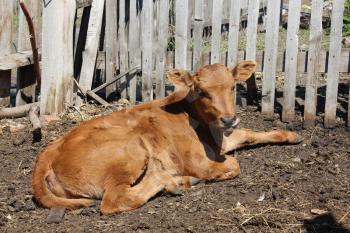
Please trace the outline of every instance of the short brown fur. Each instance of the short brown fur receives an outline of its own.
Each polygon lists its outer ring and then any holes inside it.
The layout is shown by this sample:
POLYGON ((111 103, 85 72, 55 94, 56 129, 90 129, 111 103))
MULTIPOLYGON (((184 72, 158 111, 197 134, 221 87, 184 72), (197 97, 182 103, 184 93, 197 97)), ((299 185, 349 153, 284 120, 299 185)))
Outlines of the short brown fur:
POLYGON ((172 94, 165 98, 136 106, 85 122, 67 134, 49 145, 38 156, 33 173, 32 186, 35 197, 46 207, 62 207, 73 209, 91 205, 95 199, 102 199, 101 210, 103 214, 131 210, 139 207, 160 191, 176 193, 191 186, 201 180, 223 180, 235 177, 241 172, 236 158, 225 154, 230 151, 248 145, 263 143, 300 143, 300 138, 296 133, 288 131, 255 132, 245 129, 237 128, 238 120, 235 116, 232 91, 236 81, 248 79, 255 70, 256 63, 252 61, 243 61, 233 71, 219 64, 204 66, 194 76, 183 70, 176 69, 168 72, 168 78, 178 89, 172 94))

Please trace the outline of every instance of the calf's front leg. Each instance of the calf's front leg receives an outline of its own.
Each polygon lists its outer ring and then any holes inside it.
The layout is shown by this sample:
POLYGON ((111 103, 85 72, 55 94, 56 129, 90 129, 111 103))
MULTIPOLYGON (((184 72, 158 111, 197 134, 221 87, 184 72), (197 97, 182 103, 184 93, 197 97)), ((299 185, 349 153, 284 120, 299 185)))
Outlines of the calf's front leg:
POLYGON ((301 136, 294 132, 285 130, 275 130, 267 132, 255 132, 251 130, 247 129, 236 129, 228 136, 224 137, 222 149, 221 154, 227 153, 228 152, 245 146, 252 145, 260 144, 277 143, 283 143, 298 144, 303 140, 301 136))

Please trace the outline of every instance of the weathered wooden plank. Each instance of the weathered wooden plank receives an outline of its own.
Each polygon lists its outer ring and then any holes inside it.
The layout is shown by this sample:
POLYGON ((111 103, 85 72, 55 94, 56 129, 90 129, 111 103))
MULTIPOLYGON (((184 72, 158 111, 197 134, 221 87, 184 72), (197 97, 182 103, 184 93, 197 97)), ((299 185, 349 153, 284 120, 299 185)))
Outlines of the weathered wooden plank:
POLYGON ((317 68, 319 64, 319 60, 321 48, 322 34, 322 18, 323 4, 323 0, 312 0, 311 18, 310 27, 309 49, 308 60, 308 70, 306 82, 305 102, 304 111, 304 127, 314 126, 316 116, 317 88, 317 68))
POLYGON ((348 98, 349 96, 348 105, 348 113, 347 122, 347 126, 350 127, 350 87, 349 89, 349 93, 348 98))
POLYGON ((220 62, 220 54, 221 34, 221 25, 223 10, 223 0, 214 0, 216 1, 213 1, 212 9, 213 7, 212 16, 212 28, 211 49, 211 64, 218 63, 220 62))
MULTIPOLYGON (((128 48, 129 52, 129 57, 130 67, 134 67, 141 64, 140 40, 140 34, 139 30, 140 26, 139 20, 140 20, 139 14, 137 14, 137 0, 131 0, 130 3, 130 11, 129 32, 129 44, 128 48)), ((132 104, 136 103, 137 78, 137 74, 132 74, 128 76, 129 78, 129 99, 132 104)))
MULTIPOLYGON (((127 27, 125 9, 125 1, 121 0, 123 1, 119 1, 119 17, 118 34, 119 54, 119 66, 120 72, 125 72, 128 68, 128 48, 127 31, 127 27)), ((127 77, 123 77, 120 81, 120 87, 122 99, 127 97, 127 77)))
MULTIPOLYGON (((106 82, 110 81, 114 78, 116 71, 117 58, 118 54, 117 53, 117 9, 118 5, 116 0, 106 0, 106 20, 105 41, 106 63, 105 67, 106 71, 106 82)), ((107 87, 106 88, 106 98, 112 93, 116 91, 116 83, 107 87)))
POLYGON ((165 96, 165 65, 166 53, 168 41, 169 7, 169 1, 167 0, 159 0, 158 21, 159 22, 158 29, 157 46, 158 46, 156 50, 156 76, 157 74, 156 81, 155 94, 156 98, 161 98, 165 96))
MULTIPOLYGON (((12 22, 14 1, 0 0, 0 56, 7 55, 11 53, 13 40, 12 33, 12 22)), ((10 103, 10 96, 11 76, 11 72, 5 71, 0 73, 0 106, 8 106, 10 103)))
POLYGON ((29 65, 33 64, 33 60, 32 51, 23 51, 21 52, 15 53, 0 57, 0 70, 4 70, 2 71, 14 69, 20 67, 29 65))
POLYGON ((40 113, 43 114, 58 114, 64 110, 64 103, 71 103, 73 83, 72 84, 73 74, 73 27, 75 18, 76 6, 76 0, 62 0, 60 1, 51 1, 43 10, 43 26, 42 57, 42 77, 41 90, 40 113))
POLYGON ((241 1, 239 0, 231 0, 230 3, 229 28, 228 45, 229 43, 228 50, 227 66, 233 68, 235 67, 238 61, 238 53, 239 33, 240 22, 241 6, 241 1))
MULTIPOLYGON (((104 7, 104 1, 98 0, 93 0, 92 3, 91 9, 88 29, 85 47, 83 54, 83 61, 80 76, 79 82, 80 86, 86 90, 91 90, 92 82, 94 74, 95 67, 97 54, 99 46, 100 32, 101 34, 102 19, 104 7)), ((82 104, 82 100, 78 98, 77 101, 77 105, 82 104)))
POLYGON ((143 0, 142 19, 141 27, 142 31, 141 33, 142 41, 142 97, 143 101, 149 101, 153 100, 153 96, 152 73, 152 50, 153 46, 152 42, 153 38, 153 0, 143 0))
POLYGON ((187 69, 187 64, 186 66, 187 58, 187 48, 188 40, 187 29, 188 5, 188 0, 175 0, 175 12, 176 16, 175 29, 175 66, 176 68, 180 68, 187 69))
POLYGON ((295 93, 297 73, 298 51, 298 45, 299 43, 298 36, 300 20, 301 0, 297 0, 293 1, 289 1, 288 10, 289 8, 287 33, 286 46, 285 79, 283 97, 283 104, 282 121, 290 121, 294 120, 295 114, 295 93))
POLYGON ((262 96, 262 112, 266 117, 271 118, 274 112, 275 87, 276 73, 277 56, 278 44, 279 25, 280 13, 280 1, 269 0, 267 8, 267 25, 269 25, 266 30, 265 41, 265 51, 263 75, 262 96))
POLYGON ((91 6, 92 2, 92 0, 76 0, 77 4, 77 8, 84 8, 90 6, 91 6))
POLYGON ((203 0, 196 0, 195 3, 195 8, 193 21, 194 26, 193 37, 194 41, 193 50, 193 70, 196 71, 199 69, 200 65, 202 49, 202 45, 203 27, 204 18, 203 17, 203 0))
POLYGON ((341 44, 342 36, 343 21, 344 5, 344 0, 340 0, 336 1, 333 1, 333 4, 331 20, 331 31, 330 35, 329 56, 327 79, 326 97, 325 108, 325 117, 324 121, 325 127, 331 128, 336 125, 336 115, 337 101, 338 91, 339 69, 339 65, 341 53, 341 49, 342 43, 341 44))
MULTIPOLYGON (((258 24, 259 6, 260 0, 249 0, 248 5, 248 19, 246 36, 247 40, 246 49, 246 59, 249 60, 256 60, 256 50, 257 28, 258 24)), ((249 104, 253 104, 257 99, 257 89, 256 85, 255 76, 254 74, 251 78, 247 80, 247 86, 248 96, 247 103, 249 104)))
MULTIPOLYGON (((16 106, 27 104, 27 100, 21 97, 25 96, 35 101, 35 95, 36 81, 34 72, 27 72, 33 68, 24 67, 18 69, 17 78, 17 85, 16 106)), ((34 27, 36 36, 37 47, 40 48, 41 46, 41 8, 41 1, 31 0, 25 0, 24 2, 29 12, 30 12, 34 27)), ((19 10, 18 38, 17 50, 22 51, 31 50, 30 37, 27 22, 22 10, 19 10)))

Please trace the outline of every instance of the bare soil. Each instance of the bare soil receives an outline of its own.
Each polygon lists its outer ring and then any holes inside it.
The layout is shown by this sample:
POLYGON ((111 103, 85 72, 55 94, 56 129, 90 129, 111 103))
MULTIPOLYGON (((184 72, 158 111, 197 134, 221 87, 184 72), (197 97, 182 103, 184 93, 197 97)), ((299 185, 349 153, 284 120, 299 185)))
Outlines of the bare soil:
MULTIPOLYGON (((256 108, 240 109, 238 114, 242 119, 241 127, 247 127, 256 130, 289 129, 298 131, 304 138, 304 142, 298 145, 268 145, 240 150, 235 153, 241 165, 242 173, 237 179, 221 182, 200 184, 178 196, 160 194, 142 207, 134 211, 107 216, 100 215, 98 203, 93 207, 66 212, 63 222, 56 224, 46 224, 45 219, 49 211, 41 207, 33 201, 31 190, 31 173, 37 153, 50 141, 79 124, 81 115, 76 112, 65 115, 62 121, 52 123, 44 128, 44 137, 42 142, 33 144, 29 127, 13 136, 8 127, 4 127, 9 120, 0 120, 0 194, 0 232, 165 232, 326 232, 350 232, 350 132, 342 125, 332 130, 324 129, 320 125, 310 130, 301 129, 301 119, 294 123, 284 124, 277 119, 265 122, 256 108)), ((90 116, 102 114, 104 109, 90 110, 90 116)), ((27 118, 12 120, 27 125, 27 118)))

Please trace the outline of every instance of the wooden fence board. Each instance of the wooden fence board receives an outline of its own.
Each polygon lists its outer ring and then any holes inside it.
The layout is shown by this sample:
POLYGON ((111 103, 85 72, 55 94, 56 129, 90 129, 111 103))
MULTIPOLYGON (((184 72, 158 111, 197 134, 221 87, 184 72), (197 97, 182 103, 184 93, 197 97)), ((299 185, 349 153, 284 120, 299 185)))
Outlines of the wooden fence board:
POLYGON ((187 58, 187 49, 188 39, 187 30, 188 24, 187 26, 188 20, 187 22, 188 12, 188 0, 175 0, 175 19, 175 53, 175 68, 180 68, 187 69, 187 64, 186 66, 187 58))
POLYGON ((287 33, 286 46, 285 79, 283 97, 283 104, 282 121, 290 121, 294 120, 295 114, 295 93, 297 73, 298 51, 298 43, 299 45, 298 35, 300 22, 301 0, 297 0, 293 1, 289 1, 288 10, 289 8, 287 33))
POLYGON ((338 91, 339 69, 339 61, 340 61, 342 42, 341 44, 342 36, 343 20, 344 4, 344 0, 339 0, 337 1, 333 1, 333 6, 331 20, 331 31, 330 35, 329 56, 327 79, 325 117, 324 121, 325 127, 334 127, 336 123, 336 115, 337 101, 338 91))
POLYGON ((349 93, 348 98, 349 96, 348 105, 348 113, 347 122, 347 126, 350 127, 350 87, 349 89, 349 93))
POLYGON ((304 127, 314 126, 316 116, 317 88, 317 71, 319 64, 319 60, 321 47, 322 35, 322 20, 323 4, 323 0, 312 0, 311 18, 310 27, 309 51, 308 58, 308 70, 306 84, 305 100, 304 113, 304 127))
MULTIPOLYGON (((23 67, 18 69, 17 78, 17 86, 16 103, 16 107, 27 103, 27 101, 22 98, 22 94, 29 98, 33 101, 35 100, 35 95, 36 81, 35 74, 27 71, 27 70, 32 68, 23 67)), ((41 1, 33 0, 25 0, 24 2, 28 10, 31 15, 33 22, 36 36, 37 46, 39 49, 41 46, 41 22, 40 24, 41 18, 41 1)), ((28 25, 25 17, 22 10, 19 9, 18 37, 18 41, 17 48, 18 51, 22 51, 31 50, 30 37, 28 29, 28 25)))
MULTIPOLYGON (((83 60, 82 67, 80 75, 79 83, 81 87, 85 90, 91 90, 92 81, 93 81, 94 72, 96 61, 99 46, 100 32, 101 34, 102 19, 104 7, 104 1, 97 0, 93 0, 92 3, 91 9, 88 29, 86 42, 85 47, 83 54, 83 60)), ((82 102, 82 100, 78 98, 77 101, 77 105, 80 105, 82 102)))
MULTIPOLYGON (((256 60, 256 46, 257 32, 258 20, 260 0, 249 0, 248 5, 248 16, 246 38, 247 43, 246 46, 246 59, 249 60, 256 60)), ((248 101, 248 104, 253 104, 257 99, 257 89, 255 79, 255 75, 251 75, 253 76, 251 78, 247 80, 248 101)))
MULTIPOLYGON (((119 69, 121 73, 125 72, 128 68, 128 53, 127 32, 127 25, 125 11, 125 1, 119 1, 119 16, 118 35, 119 55, 119 69)), ((121 93, 121 97, 123 98, 127 98, 127 77, 124 77, 119 80, 120 86, 119 86, 121 93)))
POLYGON ((228 46, 227 61, 227 66, 231 68, 235 67, 238 61, 238 51, 239 35, 240 21, 241 7, 240 5, 241 1, 233 0, 230 1, 229 26, 228 46))
MULTIPOLYGON (((134 67, 141 64, 141 53, 139 48, 140 44, 139 21, 140 18, 138 13, 137 15, 137 0, 131 0, 130 3, 130 12, 129 31, 129 44, 128 48, 129 52, 129 57, 130 67, 134 67)), ((137 74, 127 76, 129 77, 129 99, 132 104, 136 103, 137 78, 137 74)))
POLYGON ((277 56, 278 42, 279 26, 280 14, 280 1, 273 0, 269 0, 267 10, 267 25, 269 25, 266 30, 265 41, 265 57, 263 75, 262 98, 262 113, 268 117, 272 117, 274 112, 275 87, 276 73, 277 56))
MULTIPOLYGON (((106 82, 111 81, 114 77, 116 72, 117 60, 117 33, 117 1, 113 0, 106 0, 106 18, 105 43, 106 63, 105 67, 106 77, 106 82)), ((107 87, 106 88, 106 98, 112 93, 116 91, 116 83, 107 87)))
POLYGON ((194 26, 193 39, 194 37, 193 54, 193 71, 197 71, 201 64, 200 63, 201 59, 202 47, 203 25, 204 21, 203 12, 203 0, 196 0, 195 3, 194 22, 193 21, 194 26))
POLYGON ((165 65, 166 53, 168 42, 168 27, 169 21, 168 23, 169 15, 169 1, 167 0, 159 0, 159 11, 158 17, 159 15, 158 22, 159 22, 158 29, 158 33, 156 53, 156 78, 155 97, 157 98, 161 98, 165 96, 165 65))
MULTIPOLYGON (((42 74, 41 91, 40 114, 56 114, 61 113, 64 109, 64 103, 70 104, 72 101, 73 84, 72 80, 74 75, 73 70, 73 28, 76 10, 76 0, 62 0, 60 1, 51 1, 43 10, 43 21, 42 61, 42 74)), ((89 87, 91 89, 91 81, 89 87)))
MULTIPOLYGON (((2 56, 10 54, 12 49, 12 28, 13 6, 13 1, 4 0, 0 0, 0 33, 1 31, 0 40, 0 56, 2 56)), ((10 103, 10 96, 11 76, 11 72, 4 71, 0 73, 0 106, 8 106, 10 103)))
POLYGON ((223 9, 223 0, 214 0, 216 1, 213 1, 212 9, 213 7, 212 16, 212 26, 211 47, 211 64, 218 63, 220 62, 220 54, 221 34, 221 29, 223 9))
POLYGON ((153 100, 153 96, 152 73, 152 49, 153 43, 152 45, 153 33, 153 0, 145 0, 143 2, 142 17, 142 21, 141 26, 142 30, 141 34, 142 40, 142 98, 144 102, 148 101, 153 100))

